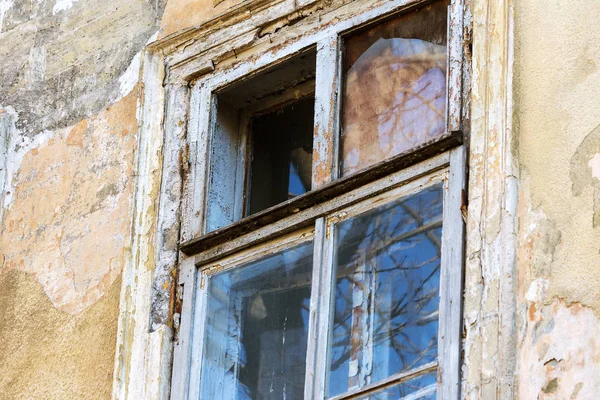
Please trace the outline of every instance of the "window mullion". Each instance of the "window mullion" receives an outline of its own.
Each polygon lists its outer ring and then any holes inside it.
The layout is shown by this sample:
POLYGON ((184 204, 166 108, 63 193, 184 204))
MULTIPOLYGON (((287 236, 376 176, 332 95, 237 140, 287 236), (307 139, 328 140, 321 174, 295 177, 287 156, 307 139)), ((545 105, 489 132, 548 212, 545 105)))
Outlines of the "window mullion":
POLYGON ((315 106, 313 152, 312 185, 313 190, 330 182, 338 177, 338 162, 337 158, 338 148, 338 133, 340 73, 340 46, 341 38, 337 34, 327 37, 317 43, 317 52, 315 106))
POLYGON ((450 166, 448 182, 444 197, 443 224, 441 256, 440 291, 440 312, 438 340, 439 375, 440 377, 439 398, 456 400, 460 398, 460 364, 462 317, 462 291, 464 256, 464 236, 465 226, 462 214, 463 199, 465 186, 465 148, 462 146, 450 151, 450 166))
POLYGON ((463 60, 463 7, 462 0, 453 0, 448 8, 448 38, 447 73, 447 131, 450 133, 460 133, 462 130, 462 82, 463 60))
POLYGON ((332 294, 334 278, 333 263, 333 234, 330 230, 327 219, 321 217, 316 220, 314 239, 314 260, 312 290, 310 309, 309 338, 307 352, 305 389, 305 399, 324 399, 326 391, 326 380, 328 363, 328 353, 329 335, 333 298, 332 294))

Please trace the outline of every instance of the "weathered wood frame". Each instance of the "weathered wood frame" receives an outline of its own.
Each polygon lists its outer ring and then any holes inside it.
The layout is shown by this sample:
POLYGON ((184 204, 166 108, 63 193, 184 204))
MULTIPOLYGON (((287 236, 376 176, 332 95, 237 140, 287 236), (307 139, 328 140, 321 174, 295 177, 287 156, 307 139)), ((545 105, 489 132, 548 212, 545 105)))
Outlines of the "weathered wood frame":
MULTIPOLYGON (((211 106, 211 92, 207 88, 207 74, 221 74, 227 82, 279 61, 312 43, 318 45, 318 63, 337 67, 317 76, 317 87, 323 92, 321 105, 316 104, 316 120, 321 121, 317 137, 322 139, 320 147, 334 149, 322 152, 335 156, 338 115, 335 111, 339 100, 339 35, 363 24, 427 3, 426 0, 247 0, 197 27, 191 28, 150 43, 143 53, 142 74, 144 93, 140 108, 141 119, 139 133, 140 143, 136 173, 135 221, 133 225, 134 246, 124 271, 113 392, 113 398, 166 398, 181 392, 189 377, 189 337, 197 276, 194 258, 180 253, 165 234, 178 230, 182 240, 189 240, 202 232, 203 203, 195 201, 204 197, 206 158, 198 155, 206 154, 208 117, 211 106), (153 287, 158 273, 169 274, 178 265, 176 297, 183 299, 180 305, 176 300, 173 322, 153 327, 153 287), (177 195, 180 186, 186 186, 183 195, 177 195), (174 349, 170 346, 174 337, 176 341, 174 349)), ((449 27, 455 26, 455 40, 448 46, 458 48, 459 66, 450 76, 469 77, 464 69, 463 50, 469 53, 470 36, 463 37, 463 32, 470 33, 470 2, 453 0, 449 27)), ((357 187, 444 150, 440 149, 416 158, 395 161, 393 168, 374 169, 349 187, 357 187)), ((313 170, 313 187, 326 186, 336 175, 336 164, 330 156, 317 175, 313 170)), ((463 124, 459 114, 469 113, 466 104, 447 108, 463 124)), ((316 219, 317 231, 327 225, 323 216, 316 219)), ((476 7, 474 15, 481 18, 487 14, 476 7)), ((468 101, 469 91, 463 91, 461 99, 468 101)), ((463 88, 451 83, 459 95, 463 88)))
MULTIPOLYGON (((324 162, 313 167, 313 191, 216 231, 206 234, 205 217, 206 179, 210 162, 198 160, 196 165, 202 166, 189 176, 188 189, 193 195, 188 199, 186 214, 192 221, 185 224, 196 228, 183 233, 184 242, 179 250, 188 255, 196 254, 194 263, 186 263, 188 270, 182 272, 181 277, 196 276, 196 289, 198 285, 198 274, 188 269, 200 264, 210 262, 276 237, 316 222, 316 256, 328 253, 317 251, 324 246, 319 241, 319 220, 328 216, 325 212, 302 219, 303 214, 310 215, 329 199, 359 191, 362 186, 460 144, 461 137, 462 33, 456 26, 462 27, 462 3, 457 1, 449 7, 448 38, 449 55, 448 72, 448 129, 443 137, 416 149, 334 182, 337 175, 337 135, 339 112, 341 35, 403 9, 407 10, 426 2, 410 0, 391 12, 385 6, 369 18, 360 14, 329 27, 334 31, 326 35, 319 31, 300 45, 289 44, 273 54, 266 54, 247 65, 243 63, 236 68, 213 72, 196 80, 192 88, 192 115, 196 101, 200 98, 198 125, 191 125, 190 138, 205 138, 201 147, 207 151, 214 126, 212 117, 215 113, 215 93, 232 82, 250 76, 284 61, 316 44, 317 52, 315 107, 315 155, 324 162)), ((198 353, 187 362, 179 363, 177 358, 190 358, 190 352, 203 342, 191 333, 195 323, 186 317, 180 328, 180 342, 176 349, 174 377, 173 398, 190 395, 195 399, 196 381, 188 375, 190 369, 198 372, 198 353), (184 351, 188 356, 178 356, 181 343, 185 343, 193 349, 184 351)), ((447 341, 457 346, 457 353, 444 349, 445 356, 453 358, 443 365, 440 392, 448 394, 448 398, 458 398, 459 389, 460 341, 458 336, 451 338, 446 331, 440 330, 440 342, 447 341)), ((307 376, 306 396, 310 398, 324 398, 325 375, 321 372, 312 384, 307 376)), ((187 290, 183 300, 184 305, 192 303, 201 311, 205 305, 187 290)), ((460 307, 462 278, 458 284, 448 284, 449 289, 459 290, 451 300, 460 307)), ((316 368, 319 360, 308 360, 309 366, 316 368)), ((190 155, 195 158, 208 152, 195 152, 190 155)), ((322 321, 312 325, 323 328, 327 325, 322 321)), ((458 237, 462 250, 462 228, 458 237)), ((309 349, 315 347, 320 344, 310 343, 309 349)), ((459 308, 452 313, 461 316, 459 308)), ((459 215, 460 204, 454 211, 459 215)), ((460 179, 460 185, 464 186, 464 179, 460 179)), ((326 280, 322 275, 314 278, 326 280)), ((462 201, 462 195, 454 196, 462 201)), ((330 289, 320 287, 326 293, 330 289)), ((465 170, 464 161, 460 167, 465 170)), ((371 195, 378 194, 373 189, 371 195)), ((457 258, 449 252, 449 257, 457 258)), ((320 261, 314 265, 323 265, 320 261)))
MULTIPOLYGON (((184 393, 172 393, 179 398, 199 398, 202 353, 204 338, 202 326, 207 300, 206 274, 210 274, 240 265, 257 258, 308 240, 314 240, 314 264, 313 275, 307 358, 307 371, 305 387, 305 398, 324 399, 326 391, 327 359, 329 326, 335 272, 333 267, 334 245, 333 225, 347 218, 371 208, 373 203, 382 204, 420 191, 424 188, 440 182, 444 182, 444 203, 441 272, 439 342, 439 361, 411 374, 404 373, 367 387, 367 392, 397 384, 438 367, 440 384, 436 390, 445 398, 458 398, 460 385, 459 373, 460 356, 461 307, 464 226, 461 210, 465 179, 465 166, 464 147, 458 147, 330 200, 315 208, 307 209, 274 224, 264 227, 221 245, 218 250, 211 248, 190 258, 195 271, 196 291, 190 324, 191 334, 188 344, 190 353, 189 368, 182 370, 190 381, 184 385, 184 393), (298 232, 287 233, 302 228, 298 232)), ((350 399, 366 392, 362 390, 348 393, 334 399, 350 399)))

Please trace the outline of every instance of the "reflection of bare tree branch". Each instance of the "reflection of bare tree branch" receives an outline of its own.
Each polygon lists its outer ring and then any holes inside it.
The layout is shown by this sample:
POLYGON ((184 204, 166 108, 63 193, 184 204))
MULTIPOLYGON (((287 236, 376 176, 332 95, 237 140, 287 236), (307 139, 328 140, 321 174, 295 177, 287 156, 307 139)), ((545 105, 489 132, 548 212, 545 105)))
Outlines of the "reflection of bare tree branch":
POLYGON ((444 46, 438 46, 416 39, 402 39, 396 38, 377 42, 361 56, 346 74, 343 96, 344 107, 342 117, 342 156, 344 173, 350 173, 414 147, 443 133, 444 127, 446 80, 446 51, 444 46))
MULTIPOLYGON (((406 204, 404 202, 400 204, 411 216, 419 226, 423 225, 423 218, 414 210, 406 204)), ((431 232, 427 232, 427 236, 430 240, 436 247, 439 251, 441 248, 441 244, 438 238, 434 236, 431 232)))
MULTIPOLYGON (((415 195, 375 214, 371 217, 347 221, 338 251, 352 254, 338 266, 336 293, 336 308, 332 339, 332 354, 330 367, 333 372, 349 361, 371 356, 374 366, 360 362, 358 366, 366 365, 362 374, 368 376, 378 368, 390 368, 385 361, 378 360, 368 353, 368 347, 388 349, 394 352, 403 370, 412 369, 435 358, 437 354, 437 328, 423 337, 426 327, 436 323, 438 319, 439 284, 433 279, 439 278, 440 263, 441 189, 426 191, 430 195, 415 195), (363 291, 362 302, 367 302, 357 309, 352 297, 355 289, 363 291), (369 312, 368 319, 358 319, 352 315, 357 312, 369 312), (424 258, 417 255, 424 251, 423 243, 430 243, 426 254, 431 254, 424 258), (362 320, 372 325, 361 327, 355 325, 362 320), (401 292, 396 286, 402 283, 401 292), (409 229, 401 229, 408 226, 414 226, 409 229), (386 300, 377 296, 386 296, 386 300)), ((349 385, 358 384, 357 375, 350 379, 349 385)))

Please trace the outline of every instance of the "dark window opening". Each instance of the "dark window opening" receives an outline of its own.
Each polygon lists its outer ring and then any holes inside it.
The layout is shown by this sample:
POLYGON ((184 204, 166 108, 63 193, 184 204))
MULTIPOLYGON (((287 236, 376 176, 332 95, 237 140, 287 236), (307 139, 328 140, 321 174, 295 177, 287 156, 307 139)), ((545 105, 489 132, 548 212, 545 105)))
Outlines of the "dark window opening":
POLYGON ((313 141, 314 97, 309 97, 296 102, 276 111, 255 118, 252 125, 252 160, 250 166, 251 177, 249 214, 255 213, 307 192, 311 190, 313 141))
POLYGON ((207 233, 231 224, 245 217, 271 207, 311 190, 312 151, 316 62, 316 52, 314 48, 296 55, 282 63, 231 84, 215 93, 213 99, 212 128, 210 146, 210 170, 208 180, 209 187, 206 206, 205 231, 207 233))

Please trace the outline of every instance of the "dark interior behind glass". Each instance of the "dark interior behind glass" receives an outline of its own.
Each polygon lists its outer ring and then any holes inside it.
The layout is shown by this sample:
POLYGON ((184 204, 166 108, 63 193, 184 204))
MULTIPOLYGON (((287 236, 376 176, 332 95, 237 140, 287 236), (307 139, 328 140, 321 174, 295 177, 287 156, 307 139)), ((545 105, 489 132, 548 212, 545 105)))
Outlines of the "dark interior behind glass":
POLYGON ((302 194, 311 190, 314 105, 314 97, 309 97, 290 104, 278 110, 256 118, 252 125, 252 154, 250 170, 251 178, 249 214, 255 213, 302 194))

